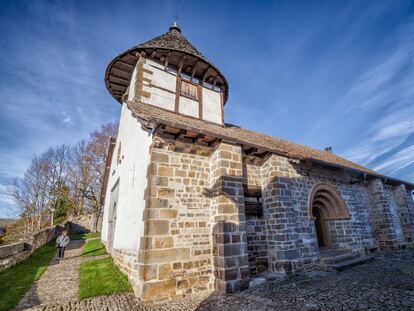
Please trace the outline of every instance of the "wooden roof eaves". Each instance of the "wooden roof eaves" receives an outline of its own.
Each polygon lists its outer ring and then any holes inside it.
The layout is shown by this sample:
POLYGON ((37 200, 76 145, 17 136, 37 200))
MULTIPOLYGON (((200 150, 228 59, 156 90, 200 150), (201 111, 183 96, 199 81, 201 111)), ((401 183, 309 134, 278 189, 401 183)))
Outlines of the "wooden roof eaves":
MULTIPOLYGON (((287 152, 283 152, 245 141, 232 137, 226 135, 214 133, 209 131, 202 131, 198 129, 178 123, 162 119, 150 118, 146 118, 135 113, 133 107, 130 105, 134 104, 128 100, 126 103, 133 116, 138 119, 141 123, 145 123, 145 125, 149 130, 161 124, 176 128, 180 130, 185 130, 208 136, 214 137, 223 141, 227 141, 253 148, 257 148, 273 154, 285 157, 296 162, 298 161, 308 161, 319 164, 323 166, 343 169, 344 171, 361 174, 372 177, 392 181, 398 184, 404 184, 409 189, 414 190, 414 184, 394 178, 388 177, 384 175, 371 171, 360 170, 355 168, 316 159, 309 157, 300 157, 291 155, 287 152)), ((224 126, 213 123, 215 124, 213 125, 225 127, 224 126)), ((199 120, 190 116, 185 116, 187 117, 199 120)), ((203 122, 211 123, 212 122, 204 121, 203 122)))

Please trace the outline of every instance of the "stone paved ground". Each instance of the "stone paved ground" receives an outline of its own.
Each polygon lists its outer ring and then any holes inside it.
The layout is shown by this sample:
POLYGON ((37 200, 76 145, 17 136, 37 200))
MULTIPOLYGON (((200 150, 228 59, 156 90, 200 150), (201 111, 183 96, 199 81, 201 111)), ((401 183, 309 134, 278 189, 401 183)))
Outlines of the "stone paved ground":
POLYGON ((65 252, 65 259, 59 262, 55 259, 52 260, 47 269, 40 279, 32 285, 31 289, 24 296, 17 306, 15 310, 25 310, 31 307, 43 304, 64 303, 70 300, 76 299, 79 282, 79 267, 82 259, 81 254, 84 241, 81 240, 77 241, 76 240, 70 242, 65 252))
POLYGON ((252 311, 279 310, 283 311, 298 310, 414 310, 414 251, 402 251, 378 255, 373 262, 338 273, 310 273, 275 282, 270 282, 235 295, 217 295, 206 293, 199 295, 190 295, 182 299, 164 304, 148 307, 143 306, 130 294, 122 294, 92 298, 81 301, 74 300, 65 304, 53 304, 32 310, 123 310, 156 311, 190 310, 205 311, 252 311))

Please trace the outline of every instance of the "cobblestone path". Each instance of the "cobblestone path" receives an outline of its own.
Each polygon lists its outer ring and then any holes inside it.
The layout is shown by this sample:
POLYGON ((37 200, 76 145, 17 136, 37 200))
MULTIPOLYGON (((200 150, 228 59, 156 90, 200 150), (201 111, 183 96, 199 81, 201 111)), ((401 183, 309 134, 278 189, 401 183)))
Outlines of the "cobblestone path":
POLYGON ((79 283, 79 267, 82 260, 81 254, 84 241, 80 240, 75 240, 70 242, 65 252, 65 259, 59 262, 54 259, 51 261, 47 269, 38 281, 34 283, 29 291, 25 295, 16 307, 16 310, 25 310, 31 307, 40 305, 59 304, 63 304, 70 300, 76 300, 79 283))
POLYGON ((288 278, 282 281, 270 282, 237 294, 229 295, 217 295, 209 293, 188 296, 182 299, 149 307, 144 307, 136 300, 132 294, 123 294, 97 297, 80 301, 71 301, 65 304, 53 304, 32 310, 119 310, 152 311, 194 310, 201 311, 257 311, 274 310, 278 311, 345 310, 414 310, 414 250, 380 254, 372 262, 338 273, 308 273, 288 278))

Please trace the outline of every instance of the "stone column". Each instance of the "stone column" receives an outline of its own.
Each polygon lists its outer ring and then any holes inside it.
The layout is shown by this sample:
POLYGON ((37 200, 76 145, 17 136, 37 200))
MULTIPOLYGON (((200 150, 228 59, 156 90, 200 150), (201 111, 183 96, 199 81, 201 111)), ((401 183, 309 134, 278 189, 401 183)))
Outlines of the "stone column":
POLYGON ((241 146, 225 142, 221 142, 211 156, 210 161, 211 207, 211 214, 213 230, 213 253, 215 284, 216 290, 223 293, 230 293, 248 288, 249 284, 249 272, 247 246, 246 226, 243 185, 242 154, 241 146))
POLYGON ((399 216, 402 229, 405 239, 408 244, 414 244, 414 205, 413 201, 411 197, 407 191, 405 186, 406 185, 402 184, 397 186, 393 188, 395 198, 397 205, 398 216, 399 216))
POLYGON ((371 219, 372 221, 374 238, 378 241, 379 245, 382 250, 399 249, 401 242, 398 236, 398 231, 402 228, 396 228, 397 224, 393 220, 393 209, 395 209, 395 202, 391 202, 390 198, 386 195, 386 191, 382 182, 381 179, 374 179, 369 184, 368 189, 370 200, 371 219))
POLYGON ((185 247, 178 247, 173 237, 173 224, 177 217, 177 211, 170 208, 176 200, 177 183, 173 182, 175 165, 171 161, 172 153, 164 148, 158 146, 159 142, 155 138, 150 150, 150 161, 147 173, 148 183, 145 195, 146 206, 143 214, 144 228, 143 234, 140 241, 139 258, 139 278, 141 287, 138 294, 140 299, 144 302, 154 302, 172 297, 176 294, 177 281, 172 272, 172 267, 174 262, 182 262, 190 260, 191 254, 191 246, 185 247))
MULTIPOLYGON (((297 270, 301 269, 299 259, 301 256, 299 250, 303 251, 303 245, 300 241, 297 229, 297 220, 299 216, 294 206, 291 191, 291 180, 294 173, 286 158, 272 154, 262 166, 262 181, 263 213, 267 223, 267 234, 269 258, 269 266, 272 272, 282 272, 291 273, 297 270)), ((299 224, 303 228, 308 224, 299 224)))

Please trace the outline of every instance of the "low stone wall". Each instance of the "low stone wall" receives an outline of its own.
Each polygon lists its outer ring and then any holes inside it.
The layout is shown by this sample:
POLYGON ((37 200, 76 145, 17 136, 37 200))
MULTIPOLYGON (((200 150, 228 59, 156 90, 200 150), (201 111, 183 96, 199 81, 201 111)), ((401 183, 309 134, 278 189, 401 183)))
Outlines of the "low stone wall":
POLYGON ((20 242, 8 245, 0 246, 0 272, 5 270, 28 258, 34 251, 44 245, 58 235, 62 229, 61 227, 53 227, 41 231, 28 238, 25 242, 20 242))
MULTIPOLYGON (((87 233, 93 231, 94 231, 95 218, 95 214, 82 214, 84 215, 70 216, 67 220, 67 228, 65 229, 69 230, 71 234, 80 233, 87 233)), ((101 219, 98 224, 97 232, 98 231, 100 231, 101 223, 101 219)), ((102 219, 102 217, 99 218, 102 219)))

